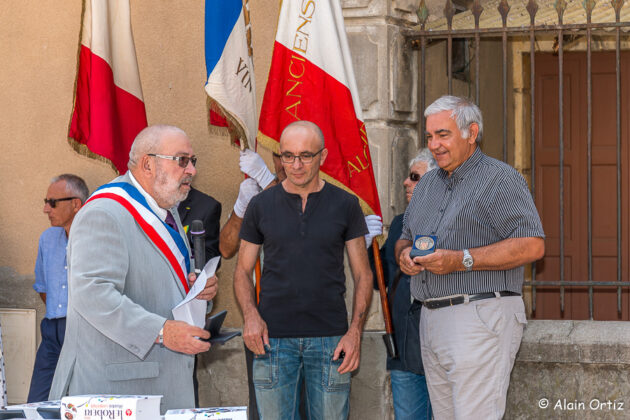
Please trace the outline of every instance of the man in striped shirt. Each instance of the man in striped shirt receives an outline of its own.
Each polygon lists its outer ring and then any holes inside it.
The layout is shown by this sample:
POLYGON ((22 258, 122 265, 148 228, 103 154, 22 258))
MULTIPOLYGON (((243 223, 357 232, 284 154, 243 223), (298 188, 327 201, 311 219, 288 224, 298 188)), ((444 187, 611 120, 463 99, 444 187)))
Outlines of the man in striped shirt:
POLYGON ((440 168, 426 174, 418 183, 405 214, 402 234, 396 245, 396 256, 403 272, 412 276, 411 290, 413 298, 423 303, 420 326, 421 348, 431 402, 435 419, 498 419, 503 416, 510 374, 526 320, 521 292, 525 265, 542 257, 544 253, 544 235, 541 222, 526 182, 518 172, 508 165, 485 155, 479 147, 483 128, 481 112, 475 104, 463 98, 443 95, 425 110, 427 143, 440 168), (410 253, 416 234, 437 236, 435 253, 411 259, 410 253))

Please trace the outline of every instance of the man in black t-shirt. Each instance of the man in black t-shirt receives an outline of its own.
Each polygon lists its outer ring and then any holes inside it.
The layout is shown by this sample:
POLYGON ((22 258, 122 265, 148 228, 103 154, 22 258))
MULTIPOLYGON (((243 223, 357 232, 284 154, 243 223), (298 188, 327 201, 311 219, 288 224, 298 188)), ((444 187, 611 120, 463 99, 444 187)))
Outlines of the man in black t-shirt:
POLYGON ((241 242, 234 280, 235 293, 244 315, 243 336, 246 346, 255 353, 253 376, 259 410, 263 418, 277 419, 295 418, 299 404, 299 385, 304 380, 308 413, 311 418, 347 418, 349 406, 350 372, 359 367, 361 333, 372 294, 372 276, 367 257, 364 235, 368 232, 357 198, 321 179, 318 171, 327 155, 321 130, 314 124, 306 121, 298 121, 286 127, 280 139, 281 158, 287 177, 282 183, 255 196, 247 207, 240 234, 241 242), (347 249, 354 280, 354 296, 352 320, 348 328, 345 300, 344 247, 347 249), (251 276, 261 246, 265 247, 260 302, 257 307, 251 276))

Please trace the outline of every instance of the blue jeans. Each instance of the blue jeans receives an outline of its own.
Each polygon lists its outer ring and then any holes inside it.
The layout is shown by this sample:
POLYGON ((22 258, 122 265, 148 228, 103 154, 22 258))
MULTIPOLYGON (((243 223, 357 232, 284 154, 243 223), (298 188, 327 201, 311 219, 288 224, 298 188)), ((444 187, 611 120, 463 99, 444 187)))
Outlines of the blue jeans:
POLYGON ((396 370, 391 370, 390 373, 393 398, 394 411, 396 420, 430 420, 432 415, 428 391, 425 376, 406 371, 396 370))
POLYGON ((261 420, 282 419, 299 419, 300 388, 303 381, 305 384, 306 409, 308 418, 327 420, 346 419, 348 415, 351 373, 339 374, 337 370, 342 360, 332 361, 333 354, 341 336, 330 337, 298 338, 270 338, 270 347, 264 355, 256 355, 253 364, 253 380, 256 392, 256 399, 261 420))

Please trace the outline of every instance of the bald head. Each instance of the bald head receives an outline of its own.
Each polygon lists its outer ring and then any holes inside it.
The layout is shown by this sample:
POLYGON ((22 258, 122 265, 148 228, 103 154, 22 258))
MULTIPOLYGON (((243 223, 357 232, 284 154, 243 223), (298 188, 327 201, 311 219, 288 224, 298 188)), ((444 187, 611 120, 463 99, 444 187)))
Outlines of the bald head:
POLYGON ((137 135, 131 147, 129 154, 128 168, 133 169, 138 165, 142 157, 150 153, 158 153, 162 145, 163 140, 170 136, 182 136, 187 138, 186 133, 178 127, 166 125, 153 125, 145 128, 137 135))
POLYGON ((281 135, 280 139, 280 143, 282 143, 283 138, 287 138, 286 137, 296 133, 309 133, 315 135, 320 144, 319 145, 320 149, 325 147, 325 143, 323 134, 320 128, 315 124, 309 121, 302 120, 296 121, 286 126, 281 135))

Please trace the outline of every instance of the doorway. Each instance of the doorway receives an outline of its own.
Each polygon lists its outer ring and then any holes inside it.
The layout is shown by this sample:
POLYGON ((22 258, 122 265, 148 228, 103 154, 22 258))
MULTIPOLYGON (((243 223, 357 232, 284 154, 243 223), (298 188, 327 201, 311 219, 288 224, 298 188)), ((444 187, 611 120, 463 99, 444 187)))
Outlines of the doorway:
MULTIPOLYGON (((615 52, 598 52, 592 54, 592 185, 592 280, 597 281, 619 281, 617 274, 617 153, 615 52)), ((589 240, 587 203, 588 167, 587 125, 587 55, 582 52, 566 52, 564 56, 564 80, 563 84, 564 158, 563 218, 564 234, 564 281, 587 281, 589 264, 588 245, 589 240)), ((535 112, 536 187, 535 198, 546 236, 546 254, 543 260, 537 263, 537 281, 560 281, 560 220, 558 69, 558 57, 551 53, 537 53, 536 57, 535 80, 537 104, 535 112)), ((630 238, 628 211, 630 118, 628 118, 629 107, 630 53, 621 53, 621 213, 621 281, 628 281, 628 243, 630 238)), ((536 310, 531 316, 536 319, 589 319, 589 293, 587 287, 565 287, 565 307, 561 312, 559 288, 537 286, 536 291, 536 310)), ((627 287, 622 289, 621 312, 617 312, 617 287, 593 287, 593 319, 598 320, 630 320, 629 293, 627 287)))

